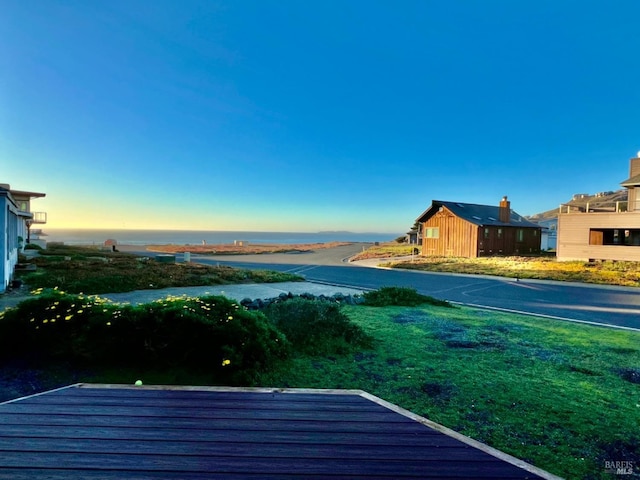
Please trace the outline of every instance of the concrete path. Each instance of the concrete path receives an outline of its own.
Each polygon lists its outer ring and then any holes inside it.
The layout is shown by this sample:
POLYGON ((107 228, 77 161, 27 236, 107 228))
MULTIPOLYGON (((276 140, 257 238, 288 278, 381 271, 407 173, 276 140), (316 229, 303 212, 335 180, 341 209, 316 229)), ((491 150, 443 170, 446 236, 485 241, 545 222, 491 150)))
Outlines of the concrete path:
MULTIPOLYGON (((320 295, 331 296, 339 292, 345 295, 352 295, 364 293, 364 289, 351 288, 312 282, 283 282, 279 283, 269 283, 239 284, 196 287, 178 287, 150 290, 140 290, 129 292, 104 294, 98 295, 116 303, 139 304, 148 303, 171 296, 178 296, 195 297, 213 295, 220 295, 238 301, 248 298, 253 299, 266 299, 278 297, 281 293, 298 295, 308 293, 318 296, 320 295)), ((26 295, 9 295, 0 295, 0 311, 16 305, 30 296, 26 295)))

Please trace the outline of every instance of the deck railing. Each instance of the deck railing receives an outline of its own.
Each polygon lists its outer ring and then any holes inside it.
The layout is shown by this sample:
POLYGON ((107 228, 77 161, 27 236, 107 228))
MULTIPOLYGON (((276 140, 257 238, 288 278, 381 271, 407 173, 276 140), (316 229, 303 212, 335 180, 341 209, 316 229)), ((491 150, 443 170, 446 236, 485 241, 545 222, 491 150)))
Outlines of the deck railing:
POLYGON ((33 216, 29 221, 30 224, 43 224, 47 223, 47 213, 45 212, 31 212, 33 216))
POLYGON ((628 211, 628 201, 617 201, 615 202, 589 202, 582 204, 561 204, 559 208, 559 213, 562 214, 587 213, 619 213, 628 211))

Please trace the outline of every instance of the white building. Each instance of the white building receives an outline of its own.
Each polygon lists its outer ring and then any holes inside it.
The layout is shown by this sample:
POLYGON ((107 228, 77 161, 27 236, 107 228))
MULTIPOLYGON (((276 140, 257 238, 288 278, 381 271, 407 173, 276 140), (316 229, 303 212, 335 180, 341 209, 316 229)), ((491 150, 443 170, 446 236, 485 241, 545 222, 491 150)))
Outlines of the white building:
POLYGON ((45 196, 44 193, 29 192, 12 190, 8 184, 0 184, 0 227, 3 233, 0 237, 0 253, 2 257, 0 261, 0 292, 4 292, 10 285, 13 278, 16 265, 18 261, 18 255, 30 240, 30 225, 37 223, 46 223, 46 212, 31 212, 31 199, 45 196))
POLYGON ((555 250, 557 247, 557 232, 558 218, 549 218, 551 219, 538 220, 535 222, 542 227, 541 238, 541 251, 555 250))

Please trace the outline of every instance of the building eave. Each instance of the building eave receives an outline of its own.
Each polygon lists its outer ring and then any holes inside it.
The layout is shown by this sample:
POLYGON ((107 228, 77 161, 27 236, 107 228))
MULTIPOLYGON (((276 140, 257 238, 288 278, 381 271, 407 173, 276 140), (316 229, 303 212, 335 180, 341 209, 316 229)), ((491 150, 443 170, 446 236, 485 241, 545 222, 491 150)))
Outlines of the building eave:
POLYGON ((10 190, 10 192, 14 197, 15 198, 22 198, 26 197, 31 198, 42 198, 46 196, 46 194, 45 193, 35 192, 24 191, 14 190, 10 190))

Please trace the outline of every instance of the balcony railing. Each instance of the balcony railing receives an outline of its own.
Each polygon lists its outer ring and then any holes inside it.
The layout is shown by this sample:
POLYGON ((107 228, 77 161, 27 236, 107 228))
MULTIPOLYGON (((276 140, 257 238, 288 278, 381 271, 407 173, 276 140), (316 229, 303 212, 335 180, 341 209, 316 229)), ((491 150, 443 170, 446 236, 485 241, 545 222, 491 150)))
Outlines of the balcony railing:
POLYGON ((559 213, 562 214, 587 213, 620 213, 629 211, 629 206, 627 201, 618 201, 614 202, 589 202, 581 204, 561 204, 559 208, 559 213))
POLYGON ((33 216, 28 222, 30 224, 43 224, 47 223, 47 213, 45 212, 31 212, 33 216))

